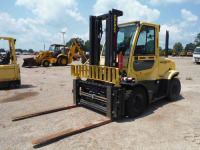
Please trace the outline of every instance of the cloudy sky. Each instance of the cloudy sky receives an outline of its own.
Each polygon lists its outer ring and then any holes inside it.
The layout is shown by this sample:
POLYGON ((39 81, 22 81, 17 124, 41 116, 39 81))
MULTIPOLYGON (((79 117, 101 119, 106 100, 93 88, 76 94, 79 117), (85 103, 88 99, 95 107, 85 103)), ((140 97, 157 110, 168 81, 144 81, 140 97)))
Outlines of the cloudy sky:
MULTIPOLYGON (((124 11, 124 15, 120 18, 119 23, 138 20, 141 21, 156 23, 161 25, 160 38, 160 44, 164 49, 165 30, 169 30, 170 36, 170 47, 173 47, 174 43, 180 42, 184 45, 194 41, 194 37, 200 32, 200 0, 127 0, 56 0, 0 0, 0 36, 13 37, 17 39, 16 48, 29 49, 31 48, 37 51, 42 49, 45 43, 47 48, 52 43, 63 43, 61 31, 65 31, 65 41, 67 41, 73 37, 81 37, 84 41, 88 40, 89 35, 89 15, 97 15, 106 13, 113 8, 124 11)), ((2 42, 0 42, 0 48, 2 48, 2 42)))

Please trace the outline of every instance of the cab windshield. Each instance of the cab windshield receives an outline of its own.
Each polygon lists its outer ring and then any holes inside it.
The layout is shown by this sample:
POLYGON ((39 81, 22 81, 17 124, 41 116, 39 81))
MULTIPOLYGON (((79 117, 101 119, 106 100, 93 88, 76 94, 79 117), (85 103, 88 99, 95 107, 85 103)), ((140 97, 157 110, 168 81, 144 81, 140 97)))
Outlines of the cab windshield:
POLYGON ((64 46, 56 45, 52 45, 49 47, 49 51, 60 52, 58 51, 63 51, 64 50, 64 46))
POLYGON ((194 54, 200 54, 200 48, 197 48, 194 50, 194 54))
MULTIPOLYGON (((134 38, 137 27, 136 24, 128 24, 130 25, 125 25, 119 26, 119 30, 117 36, 117 53, 122 52, 123 55, 128 56, 129 56, 131 50, 131 46, 133 39, 134 38)), ((106 45, 104 43, 104 47, 103 51, 102 56, 105 56, 105 50, 106 45)))

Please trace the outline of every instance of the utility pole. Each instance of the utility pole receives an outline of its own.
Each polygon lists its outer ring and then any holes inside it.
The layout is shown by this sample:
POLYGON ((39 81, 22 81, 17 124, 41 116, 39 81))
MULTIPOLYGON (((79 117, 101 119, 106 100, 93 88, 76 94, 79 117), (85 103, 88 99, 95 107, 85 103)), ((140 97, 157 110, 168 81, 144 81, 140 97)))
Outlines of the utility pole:
POLYGON ((63 43, 65 46, 65 43, 64 34, 67 33, 62 31, 59 33, 62 33, 63 37, 63 43))

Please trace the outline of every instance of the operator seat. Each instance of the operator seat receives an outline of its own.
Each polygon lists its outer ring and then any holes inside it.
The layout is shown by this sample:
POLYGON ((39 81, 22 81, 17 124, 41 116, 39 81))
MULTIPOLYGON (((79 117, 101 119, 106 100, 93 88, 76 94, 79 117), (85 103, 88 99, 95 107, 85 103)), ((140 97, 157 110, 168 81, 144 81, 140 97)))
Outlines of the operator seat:
POLYGON ((0 65, 6 65, 10 63, 10 52, 7 52, 6 55, 1 58, 0 59, 0 65))
POLYGON ((57 58, 58 55, 61 54, 61 50, 58 51, 53 53, 53 58, 57 58))

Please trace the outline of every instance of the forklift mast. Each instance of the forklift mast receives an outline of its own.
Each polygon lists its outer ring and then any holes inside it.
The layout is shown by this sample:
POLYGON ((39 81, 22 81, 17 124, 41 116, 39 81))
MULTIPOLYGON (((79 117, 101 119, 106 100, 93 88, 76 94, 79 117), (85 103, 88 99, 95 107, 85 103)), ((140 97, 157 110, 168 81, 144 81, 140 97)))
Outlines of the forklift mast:
POLYGON ((105 49, 105 66, 110 67, 115 67, 117 66, 116 61, 116 54, 117 42, 118 22, 118 17, 122 16, 123 14, 123 12, 115 9, 111 9, 113 10, 108 12, 110 13, 99 16, 90 16, 90 31, 89 35, 90 43, 90 65, 99 65, 100 57, 100 50, 101 52, 100 46, 101 38, 103 33, 102 26, 102 21, 106 20, 106 33, 105 38, 106 42, 105 49))

